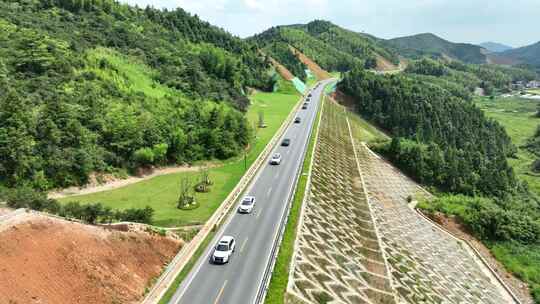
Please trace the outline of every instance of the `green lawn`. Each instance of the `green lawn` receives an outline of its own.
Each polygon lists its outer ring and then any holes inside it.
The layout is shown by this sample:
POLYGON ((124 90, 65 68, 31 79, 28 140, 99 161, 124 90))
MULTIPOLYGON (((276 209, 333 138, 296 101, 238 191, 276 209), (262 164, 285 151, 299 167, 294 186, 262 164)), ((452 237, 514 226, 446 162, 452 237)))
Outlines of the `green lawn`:
MULTIPOLYGON (((78 201, 82 203, 100 202, 106 206, 119 209, 136 208, 150 206, 155 209, 154 224, 160 226, 175 226, 204 223, 213 213, 235 186, 245 172, 245 165, 243 157, 224 162, 222 166, 210 169, 210 177, 214 183, 211 193, 197 194, 196 200, 201 204, 198 209, 187 211, 176 209, 176 202, 179 192, 179 182, 182 177, 187 175, 196 180, 198 172, 172 174, 161 176, 113 190, 86 195, 61 199, 60 202, 78 201)), ((264 112, 264 119, 267 127, 263 129, 258 129, 254 145, 249 151, 247 159, 247 166, 250 166, 273 136, 299 99, 299 95, 288 89, 285 94, 280 91, 273 93, 257 93, 251 96, 252 104, 247 115, 252 126, 257 124, 260 110, 264 112)))
POLYGON ((537 127, 540 123, 540 119, 535 117, 535 115, 538 105, 538 101, 516 98, 498 98, 491 100, 488 98, 478 98, 475 102, 488 116, 496 120, 503 125, 514 143, 518 148, 517 158, 512 158, 508 160, 520 178, 526 181, 529 185, 532 191, 540 196, 540 174, 535 174, 530 170, 530 166, 536 158, 533 154, 520 147, 526 143, 527 139, 533 136, 537 127))
POLYGON ((540 95, 540 89, 530 89, 526 91, 528 92, 527 93, 533 94, 540 95))

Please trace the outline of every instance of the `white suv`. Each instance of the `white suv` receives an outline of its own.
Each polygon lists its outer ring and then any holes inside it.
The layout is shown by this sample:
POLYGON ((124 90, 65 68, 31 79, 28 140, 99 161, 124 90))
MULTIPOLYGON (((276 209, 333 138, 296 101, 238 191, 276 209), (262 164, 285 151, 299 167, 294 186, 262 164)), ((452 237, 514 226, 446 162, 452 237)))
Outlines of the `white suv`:
POLYGON ((231 236, 223 236, 218 243, 215 248, 214 252, 212 256, 212 262, 218 264, 224 264, 229 262, 231 256, 235 249, 235 239, 231 236))
POLYGON ((238 208, 238 212, 241 213, 250 213, 253 211, 255 203, 255 197, 251 196, 246 196, 242 201, 239 207, 238 208))
POLYGON ((272 157, 270 161, 270 164, 273 165, 280 165, 282 157, 280 153, 275 153, 272 157))

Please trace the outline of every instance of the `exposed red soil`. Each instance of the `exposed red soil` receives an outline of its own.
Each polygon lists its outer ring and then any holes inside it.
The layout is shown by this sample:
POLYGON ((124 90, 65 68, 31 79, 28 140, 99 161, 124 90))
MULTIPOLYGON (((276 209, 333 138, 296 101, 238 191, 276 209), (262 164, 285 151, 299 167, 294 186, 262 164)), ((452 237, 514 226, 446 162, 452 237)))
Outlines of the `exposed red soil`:
POLYGON ((507 271, 503 265, 495 259, 488 248, 480 241, 473 237, 462 224, 461 224, 453 217, 449 217, 439 213, 435 215, 426 215, 453 235, 461 239, 465 240, 474 247, 495 271, 500 277, 512 290, 522 303, 534 303, 529 290, 528 285, 517 278, 511 273, 507 271))
POLYGON ((285 67, 273 58, 271 57, 269 57, 269 59, 274 67, 275 67, 278 73, 285 79, 289 81, 291 81, 295 76, 285 67))
POLYGON ((294 55, 311 70, 318 80, 323 80, 332 78, 332 77, 328 72, 323 69, 316 63, 294 47, 290 46, 290 48, 294 55))
POLYGON ((141 300, 152 279, 158 276, 182 245, 182 241, 141 232, 123 232, 107 230, 103 228, 71 222, 36 214, 22 214, 23 219, 3 224, 10 226, 4 228, 0 232, 0 303, 5 304, 49 303, 53 304, 74 303, 110 304, 115 303, 135 303, 141 300))

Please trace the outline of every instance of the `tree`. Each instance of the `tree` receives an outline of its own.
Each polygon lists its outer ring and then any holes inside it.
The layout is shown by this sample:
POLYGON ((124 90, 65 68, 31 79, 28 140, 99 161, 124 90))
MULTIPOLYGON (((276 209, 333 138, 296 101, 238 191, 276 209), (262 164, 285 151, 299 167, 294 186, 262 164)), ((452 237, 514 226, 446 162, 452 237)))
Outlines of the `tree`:
POLYGON ((195 199, 192 193, 193 187, 193 185, 191 179, 187 176, 185 176, 181 178, 179 188, 180 192, 177 204, 177 208, 179 209, 183 209, 188 208, 191 204, 195 202, 195 199))
POLYGON ((206 166, 201 166, 199 170, 199 181, 194 189, 198 192, 208 192, 210 191, 209 187, 214 183, 210 180, 210 174, 209 167, 205 165, 206 166))
POLYGON ((37 168, 38 159, 35 155, 35 140, 32 134, 34 131, 34 121, 30 115, 32 111, 26 98, 19 96, 15 91, 8 87, 4 86, 0 89, 0 180, 3 179, 10 185, 18 185, 26 181, 31 179, 37 168))

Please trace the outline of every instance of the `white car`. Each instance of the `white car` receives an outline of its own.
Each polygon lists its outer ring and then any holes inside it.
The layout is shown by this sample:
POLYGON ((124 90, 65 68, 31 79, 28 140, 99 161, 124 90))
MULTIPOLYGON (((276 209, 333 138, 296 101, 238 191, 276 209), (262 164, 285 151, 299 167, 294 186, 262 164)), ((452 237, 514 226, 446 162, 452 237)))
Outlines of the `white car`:
POLYGON ((223 236, 218 243, 215 248, 214 252, 212 256, 212 262, 218 264, 223 264, 228 263, 235 249, 235 244, 236 246, 235 239, 231 236, 223 236))
POLYGON ((270 161, 270 164, 273 165, 279 165, 281 162, 282 157, 280 153, 275 153, 272 157, 270 161))
POLYGON ((255 204, 255 197, 251 196, 248 196, 244 197, 238 209, 238 212, 241 213, 250 213, 253 211, 255 204))

